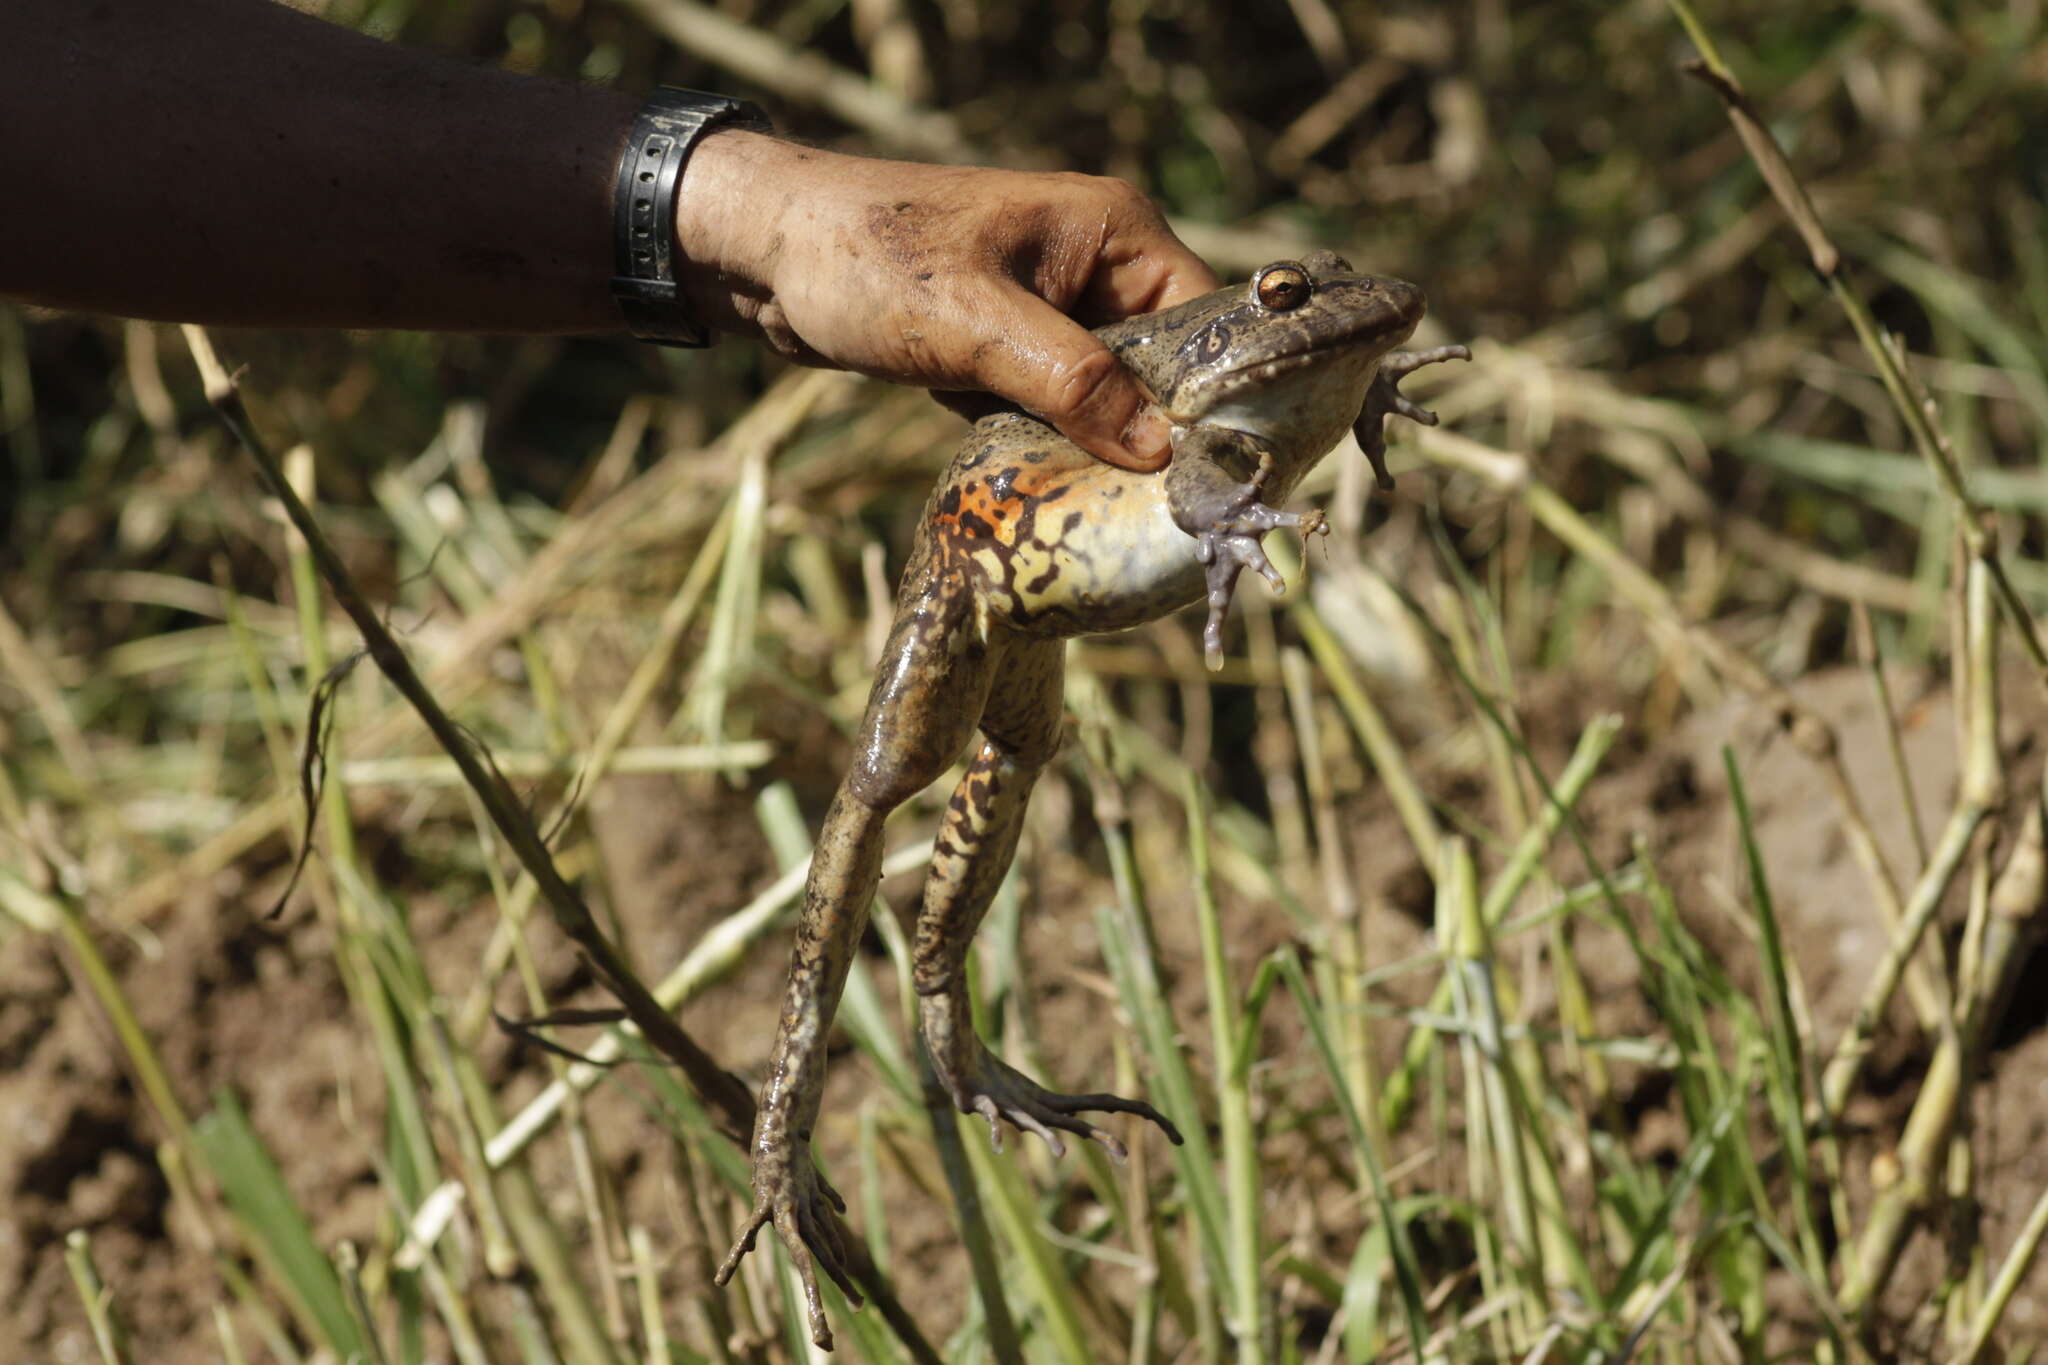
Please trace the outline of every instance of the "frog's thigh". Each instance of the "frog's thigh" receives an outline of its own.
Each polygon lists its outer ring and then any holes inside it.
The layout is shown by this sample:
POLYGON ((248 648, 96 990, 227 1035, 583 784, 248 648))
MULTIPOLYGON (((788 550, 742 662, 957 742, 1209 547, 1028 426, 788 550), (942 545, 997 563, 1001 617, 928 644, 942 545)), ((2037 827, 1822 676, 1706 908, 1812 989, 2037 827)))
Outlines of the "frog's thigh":
POLYGON ((956 581, 941 583, 902 602, 882 654, 845 789, 864 805, 886 813, 932 782, 956 760, 969 741, 985 707, 1002 642, 986 640, 976 622, 972 592, 956 581))
POLYGON ((808 1141, 821 1096, 825 1066, 824 1040, 879 881, 884 824, 889 812, 940 776, 966 746, 989 689, 995 654, 975 628, 972 595, 950 590, 945 580, 928 578, 904 593, 877 671, 855 757, 825 817, 803 894, 782 1021, 756 1131, 756 1151, 769 1150, 790 1138, 808 1141))
POLYGON ((987 739, 1034 769, 1042 766, 1057 750, 1064 724, 1064 639, 1015 637, 1005 647, 998 676, 992 682, 980 726, 987 739))
POLYGON ((999 672, 991 687, 982 725, 985 740, 952 793, 937 839, 915 932, 914 979, 919 994, 934 995, 954 987, 970 941, 1012 860, 1028 798, 1039 772, 1057 749, 1062 727, 1064 643, 1056 640, 1015 640, 1005 652, 999 672))

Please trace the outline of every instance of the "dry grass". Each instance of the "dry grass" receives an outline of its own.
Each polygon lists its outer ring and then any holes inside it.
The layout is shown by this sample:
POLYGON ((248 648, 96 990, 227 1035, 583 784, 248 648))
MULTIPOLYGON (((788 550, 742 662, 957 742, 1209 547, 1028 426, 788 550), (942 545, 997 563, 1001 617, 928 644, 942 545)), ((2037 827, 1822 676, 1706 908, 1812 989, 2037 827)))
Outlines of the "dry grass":
MULTIPOLYGON (((2017 1192, 1983 1121, 2007 1010, 2033 993, 2044 899, 2041 764, 2005 712, 2042 691, 2048 274, 2029 162, 2037 15, 1896 4, 1832 17, 1600 8, 1397 12, 1302 1, 1254 16, 1138 2, 1086 21, 1038 7, 634 3, 623 8, 357 5, 341 17, 555 71, 753 87, 804 131, 876 150, 1099 168, 1142 180, 1219 266, 1239 269, 1322 242, 1430 288, 1435 341, 1471 340, 1476 363, 1417 384, 1445 425, 1397 437, 1398 494, 1375 504, 1356 452, 1333 455, 1310 488, 1339 531, 1283 602, 1248 591, 1231 663, 1213 687, 1185 621, 1075 648, 1070 745, 1039 793, 1019 869, 983 932, 976 979, 991 1038, 1033 1072, 1150 1095, 1191 1138, 1132 1162, 997 1155, 926 1095, 906 1043, 906 951, 890 914, 850 985, 826 1147, 900 1313, 834 1314, 848 1359, 2016 1360, 2030 1348, 2048 1166, 2017 1192), (1599 803, 1701 715, 1739 704, 1809 764, 1878 946, 1845 983, 1765 855, 1754 749, 1727 748, 1685 811, 1599 803), (1955 740, 1939 774, 1905 759, 1915 702, 1886 686, 1942 676, 1955 740), (1669 826, 1710 815, 1734 831, 1733 883, 1700 875, 1669 826), (1877 685, 1870 728, 1807 684, 1855 659, 1877 685), (1047 1000, 1052 955, 1087 999, 1047 1000)), ((108 1359, 774 1360, 806 1354, 786 1266, 757 1254, 729 1296, 707 1283, 745 1182, 732 1134, 749 1102, 706 1071, 510 1058, 490 1016, 604 1003, 557 951, 565 927, 670 1056, 759 1003, 728 982, 772 982, 816 802, 858 713, 906 526, 959 425, 916 394, 774 367, 744 344, 685 361, 607 344, 406 337, 220 337, 254 413, 328 546, 290 531, 169 330, 0 313, 0 409, 13 492, 0 594, 0 971, 54 945, 70 986, 50 1014, 91 1000, 134 1088, 131 1143, 156 1161, 153 1248, 205 1312, 121 1325, 137 1294, 95 1251, 129 1223, 78 1215, 82 1194, 24 1186, 21 1341, 32 1359, 71 1343, 108 1359), (333 980, 350 1057, 304 1057, 334 1151, 294 1150, 236 1095, 259 1084, 230 1053, 194 1066, 178 1022, 152 1014, 152 947, 215 915, 222 942, 256 938, 312 804, 320 846, 287 910, 294 971, 333 980), (603 794, 654 774, 700 844, 674 905, 689 934, 666 955, 603 794), (325 786, 301 782, 310 699, 378 623, 373 669, 331 676, 325 786), (320 1166, 361 1171, 372 1212, 308 1195, 320 1166), (639 1110, 633 1151, 594 1116, 639 1110)), ((64 1100, 47 1021, 0 1018, 0 1042, 64 1100)), ((891 876, 922 865, 935 805, 914 802, 895 826, 891 876)), ((646 1053, 625 1029, 562 1038, 597 1062, 646 1053)))

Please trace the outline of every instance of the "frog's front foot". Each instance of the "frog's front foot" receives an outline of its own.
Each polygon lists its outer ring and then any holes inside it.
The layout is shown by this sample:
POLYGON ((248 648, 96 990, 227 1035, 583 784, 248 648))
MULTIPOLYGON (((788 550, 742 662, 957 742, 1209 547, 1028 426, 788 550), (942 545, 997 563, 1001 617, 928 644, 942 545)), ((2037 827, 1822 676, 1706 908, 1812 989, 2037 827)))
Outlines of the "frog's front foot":
POLYGON ((1261 502, 1262 489, 1273 466, 1272 455, 1263 453, 1250 481, 1236 486, 1218 517, 1197 536, 1197 557, 1205 569, 1209 614, 1203 633, 1205 662, 1212 671, 1222 666, 1222 628, 1239 573, 1247 567, 1260 574, 1277 594, 1286 592, 1287 584, 1262 550, 1261 537, 1271 529, 1298 528, 1304 536, 1330 532, 1324 514, 1318 510, 1300 514, 1276 510, 1261 502))
POLYGON ((980 1115, 989 1123, 992 1145, 1001 1151, 1004 1121, 1043 1139, 1056 1157, 1066 1153, 1061 1131, 1097 1141, 1120 1161, 1127 1152, 1117 1136, 1076 1116, 1084 1112, 1127 1113, 1155 1123, 1176 1146, 1184 1140, 1174 1124, 1146 1102, 1104 1093, 1070 1095, 1047 1091, 994 1056, 969 1031, 962 1040, 966 1046, 945 1048, 955 1056, 943 1057, 939 1048, 931 1049, 933 1067, 942 1088, 960 1112, 980 1115))
POLYGON ((1376 375, 1368 390, 1363 409, 1353 431, 1372 467, 1379 489, 1390 492, 1394 485, 1385 463, 1386 442, 1384 428, 1386 416, 1397 414, 1426 426, 1435 426, 1438 420, 1435 413, 1414 403, 1398 391, 1399 381, 1420 367, 1452 359, 1470 360, 1470 350, 1462 345, 1449 345, 1418 352, 1395 351, 1382 358, 1376 375))
POLYGON ((832 1350, 833 1340, 822 1303, 812 1262, 824 1270, 856 1309, 864 1302, 847 1272, 845 1247, 839 1215, 845 1213, 845 1201, 815 1169, 808 1142, 788 1141, 757 1149, 752 1175, 754 1208, 714 1279, 717 1286, 726 1286, 763 1227, 772 1222, 797 1271, 804 1291, 811 1337, 822 1350, 832 1350))

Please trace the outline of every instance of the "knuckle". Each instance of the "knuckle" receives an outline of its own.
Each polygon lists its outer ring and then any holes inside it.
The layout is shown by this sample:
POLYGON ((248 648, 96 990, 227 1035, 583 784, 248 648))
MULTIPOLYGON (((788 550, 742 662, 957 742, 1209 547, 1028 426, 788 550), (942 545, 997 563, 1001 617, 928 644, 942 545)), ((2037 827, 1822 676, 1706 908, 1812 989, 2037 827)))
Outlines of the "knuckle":
POLYGON ((799 359, 808 348, 786 313, 780 306, 772 303, 762 308, 756 320, 764 340, 779 354, 788 359, 799 359))
POLYGON ((771 305, 762 311, 756 322, 768 347, 784 359, 821 368, 838 368, 836 364, 821 354, 807 342, 791 318, 778 307, 771 305))
POLYGON ((1142 190, 1130 181, 1113 177, 1098 177, 1095 184, 1113 209, 1130 218, 1149 221, 1159 219, 1161 215, 1154 201, 1142 190))

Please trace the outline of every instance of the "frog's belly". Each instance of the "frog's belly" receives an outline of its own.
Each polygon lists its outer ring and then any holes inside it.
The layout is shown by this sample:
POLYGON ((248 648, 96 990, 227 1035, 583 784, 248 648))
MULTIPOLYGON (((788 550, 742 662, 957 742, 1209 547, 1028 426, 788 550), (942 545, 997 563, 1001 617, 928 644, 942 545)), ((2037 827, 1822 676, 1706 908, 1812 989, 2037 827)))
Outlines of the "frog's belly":
POLYGON ((953 480, 933 503, 931 529, 938 552, 962 568, 984 606, 987 620, 1026 634, 1059 637, 1124 630, 1164 616, 1200 598, 1206 588, 1194 541, 1173 522, 1167 507, 1162 476, 1130 474, 1082 456, 1083 464, 1014 468, 1009 478, 953 480))

